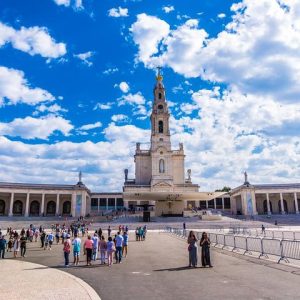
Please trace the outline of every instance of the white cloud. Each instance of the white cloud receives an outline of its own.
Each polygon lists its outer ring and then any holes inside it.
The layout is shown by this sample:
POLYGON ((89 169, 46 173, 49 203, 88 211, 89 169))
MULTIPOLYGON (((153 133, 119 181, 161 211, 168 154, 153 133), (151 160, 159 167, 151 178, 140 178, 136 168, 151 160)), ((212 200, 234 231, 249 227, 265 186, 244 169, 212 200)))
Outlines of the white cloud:
POLYGON ((94 54, 94 52, 90 51, 87 52, 78 54, 77 54, 73 56, 79 59, 85 64, 90 67, 94 64, 89 60, 94 54))
POLYGON ((23 118, 17 118, 12 121, 8 123, 0 123, 0 134, 15 137, 20 137, 26 139, 47 139, 56 132, 60 132, 64 135, 67 136, 73 128, 69 121, 59 116, 49 115, 41 118, 35 118, 29 117, 23 118))
POLYGON ((113 104, 112 102, 107 102, 109 103, 98 103, 94 106, 93 110, 97 110, 98 109, 103 110, 107 110, 111 109, 113 104))
POLYGON ((130 89, 129 85, 125 82, 122 82, 118 85, 120 89, 123 93, 128 93, 130 89))
MULTIPOLYGON (((146 26, 139 19, 131 27, 134 40, 138 47, 137 60, 143 62, 146 66, 151 68, 158 63, 170 67, 176 72, 187 77, 201 77, 205 80, 223 83, 237 89, 242 93, 262 94, 270 96, 281 102, 297 102, 300 94, 300 42, 298 38, 300 30, 298 2, 287 0, 282 2, 275 0, 245 0, 232 6, 233 15, 232 20, 216 37, 210 38, 205 30, 200 28, 197 20, 190 19, 184 24, 162 34, 155 34, 153 39, 147 39, 148 35, 152 36, 155 27, 161 33, 161 26, 146 26)), ((169 29, 169 25, 165 21, 143 14, 143 19, 155 18, 156 22, 163 24, 169 29)))
POLYGON ((112 122, 104 131, 106 141, 99 142, 95 143, 90 141, 76 143, 65 141, 52 144, 41 143, 29 144, 23 142, 10 140, 6 137, 0 136, 0 163, 2 170, 2 175, 1 180, 9 182, 63 183, 68 184, 74 184, 78 182, 78 170, 83 170, 83 182, 94 191, 107 191, 107 186, 112 191, 122 191, 122 185, 124 181, 124 175, 123 170, 129 167, 130 177, 134 175, 133 161, 133 157, 136 141, 148 142, 150 134, 150 130, 143 130, 132 125, 118 126, 112 122))
POLYGON ((224 13, 220 13, 220 15, 219 13, 217 17, 220 19, 222 19, 226 17, 226 14, 224 13))
POLYGON ((169 13, 175 10, 174 6, 168 5, 170 6, 163 6, 162 9, 165 13, 169 13))
POLYGON ((12 27, 6 25, 0 22, 0 47, 4 46, 7 43, 11 43, 12 47, 19 50, 27 53, 31 55, 40 55, 47 58, 57 58, 65 55, 67 51, 65 43, 57 43, 50 35, 46 27, 40 27, 36 26, 27 28, 22 26, 20 30, 16 30, 12 27))
POLYGON ((104 76, 105 75, 109 75, 115 73, 119 71, 119 69, 115 67, 116 68, 109 68, 103 71, 104 76))
POLYGON ((44 104, 39 105, 41 106, 36 107, 36 111, 32 114, 34 115, 38 115, 39 113, 43 113, 48 112, 53 114, 57 114, 61 112, 67 112, 68 110, 63 108, 59 105, 55 103, 55 104, 48 106, 44 104))
POLYGON ((72 5, 75 10, 80 10, 84 9, 83 5, 82 0, 53 0, 56 4, 60 6, 62 5, 66 7, 68 7, 72 5))
POLYGON ((93 124, 87 124, 80 127, 79 130, 90 130, 102 127, 102 123, 101 122, 97 122, 93 124))
POLYGON ((112 8, 108 11, 108 15, 111 17, 128 17, 128 10, 127 8, 123 8, 119 7, 117 8, 112 8))
POLYGON ((4 105, 6 101, 10 104, 25 103, 29 105, 35 105, 41 102, 50 101, 55 100, 54 96, 47 91, 40 88, 31 88, 27 81, 24 77, 24 73, 21 71, 0 66, 0 104, 4 105))
POLYGON ((128 120, 128 117, 126 115, 122 114, 115 114, 117 115, 113 115, 111 118, 112 121, 117 122, 123 122, 128 120))
POLYGON ((133 94, 123 95, 119 100, 119 105, 131 104, 132 105, 144 105, 145 103, 145 99, 141 93, 139 92, 135 94, 133 94))
POLYGON ((131 26, 130 31, 132 32, 133 38, 135 42, 139 46, 138 59, 146 64, 152 62, 151 57, 158 52, 158 46, 162 39, 168 36, 170 29, 169 24, 162 20, 158 18, 153 16, 149 16, 144 13, 137 15, 137 21, 131 26))

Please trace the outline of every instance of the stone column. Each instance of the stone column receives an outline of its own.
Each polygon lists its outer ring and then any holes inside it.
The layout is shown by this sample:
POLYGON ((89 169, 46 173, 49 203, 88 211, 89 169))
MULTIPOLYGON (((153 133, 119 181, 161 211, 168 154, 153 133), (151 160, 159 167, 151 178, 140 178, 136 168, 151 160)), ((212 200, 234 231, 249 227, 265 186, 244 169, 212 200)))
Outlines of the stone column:
POLYGON ((208 209, 208 201, 206 199, 206 209, 208 209))
POLYGON ((280 200, 281 210, 281 214, 285 214, 286 213, 284 209, 284 207, 283 196, 281 192, 280 194, 280 200))
POLYGON ((295 206, 295 210, 296 214, 299 214, 299 210, 297 197, 297 193, 295 191, 294 196, 295 206))
POLYGON ((117 210, 117 198, 115 198, 115 210, 117 210))
POLYGON ((266 193, 267 205, 267 214, 270 215, 271 215, 270 202, 269 197, 269 193, 266 193))
POLYGON ((44 212, 45 199, 45 195, 43 192, 42 197, 42 199, 40 211, 40 216, 43 216, 44 212))
POLYGON ((224 201, 224 197, 222 197, 222 210, 226 209, 225 208, 224 201))
POLYGON ((216 198, 214 198, 214 208, 216 211, 216 198))
POLYGON ((97 198, 97 210, 99 214, 100 208, 100 198, 97 198))
POLYGON ((29 205, 30 193, 27 193, 26 201, 25 208, 25 212, 24 216, 27 217, 29 216, 29 205))
POLYGON ((11 196, 9 209, 9 213, 8 216, 13 216, 13 206, 14 198, 14 194, 12 191, 11 196))
POLYGON ((76 193, 72 193, 71 207, 71 211, 72 217, 75 217, 76 213, 76 193))
POLYGON ((106 212, 108 209, 108 198, 106 198, 106 212))
POLYGON ((56 216, 60 215, 59 214, 60 200, 60 194, 57 194, 56 207, 56 216))

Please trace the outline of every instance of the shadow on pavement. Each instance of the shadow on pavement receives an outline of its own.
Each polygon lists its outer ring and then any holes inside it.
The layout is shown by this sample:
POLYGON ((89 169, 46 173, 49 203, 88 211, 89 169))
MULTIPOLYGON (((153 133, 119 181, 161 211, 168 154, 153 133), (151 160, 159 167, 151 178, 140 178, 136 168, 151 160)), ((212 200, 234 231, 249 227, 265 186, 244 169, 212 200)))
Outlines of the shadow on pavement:
POLYGON ((161 269, 153 270, 154 272, 169 271, 178 271, 191 270, 199 268, 200 267, 191 267, 185 266, 183 267, 169 268, 161 269))

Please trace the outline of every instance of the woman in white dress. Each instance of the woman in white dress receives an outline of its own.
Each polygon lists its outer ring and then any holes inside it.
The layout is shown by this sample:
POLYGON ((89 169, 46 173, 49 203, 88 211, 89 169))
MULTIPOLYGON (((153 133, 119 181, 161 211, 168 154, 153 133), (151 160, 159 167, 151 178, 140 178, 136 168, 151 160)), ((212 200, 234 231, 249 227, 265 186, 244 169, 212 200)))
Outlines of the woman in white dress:
POLYGON ((20 250, 20 240, 18 235, 14 240, 13 246, 14 250, 14 257, 16 258, 18 253, 20 250))

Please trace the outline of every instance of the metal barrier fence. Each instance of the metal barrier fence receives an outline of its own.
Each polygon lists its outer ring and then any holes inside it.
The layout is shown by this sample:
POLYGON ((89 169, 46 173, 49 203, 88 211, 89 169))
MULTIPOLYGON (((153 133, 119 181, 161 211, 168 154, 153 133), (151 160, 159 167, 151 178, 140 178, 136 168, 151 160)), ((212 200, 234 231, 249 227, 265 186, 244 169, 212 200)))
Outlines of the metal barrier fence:
POLYGON ((264 232, 260 229, 251 229, 243 227, 233 227, 229 228, 229 234, 242 235, 252 236, 259 237, 266 237, 274 239, 295 240, 300 240, 300 232, 286 231, 269 230, 265 230, 264 232))
MULTIPOLYGON (((263 257, 268 258, 268 255, 270 255, 278 257, 278 263, 282 260, 289 262, 288 258, 291 259, 300 260, 300 241, 294 240, 282 239, 268 237, 243 236, 228 234, 212 233, 208 233, 212 246, 232 251, 243 251, 243 254, 255 252, 259 255, 259 258, 263 256, 263 257)), ((170 233, 183 238, 187 238, 189 232, 186 230, 175 228, 169 227, 165 227, 166 232, 170 233)), ((197 239, 200 240, 202 235, 202 232, 195 232, 197 239)))

